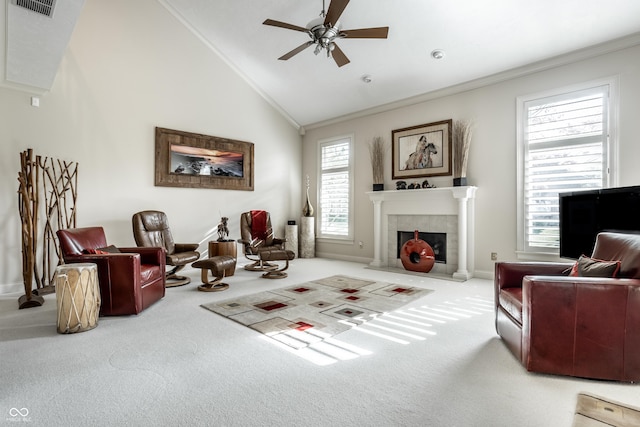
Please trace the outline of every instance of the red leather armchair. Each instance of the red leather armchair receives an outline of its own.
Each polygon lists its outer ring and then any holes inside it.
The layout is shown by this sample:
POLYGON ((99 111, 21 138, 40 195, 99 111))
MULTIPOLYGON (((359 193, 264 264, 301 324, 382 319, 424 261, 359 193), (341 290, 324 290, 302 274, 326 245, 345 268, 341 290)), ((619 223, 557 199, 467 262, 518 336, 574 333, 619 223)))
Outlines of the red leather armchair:
POLYGON ((57 234, 64 263, 82 263, 87 262, 97 264, 101 301, 100 315, 120 315, 137 314, 165 296, 165 250, 159 247, 147 248, 117 248, 118 253, 106 253, 107 244, 105 235, 102 227, 81 228, 58 230, 57 234))
POLYGON ((495 292, 496 330, 511 352, 518 358, 528 371, 591 378, 635 382, 640 380, 640 235, 608 233, 598 234, 592 257, 601 260, 620 260, 620 268, 616 278, 583 277, 567 276, 574 264, 533 262, 527 263, 495 263, 495 292))

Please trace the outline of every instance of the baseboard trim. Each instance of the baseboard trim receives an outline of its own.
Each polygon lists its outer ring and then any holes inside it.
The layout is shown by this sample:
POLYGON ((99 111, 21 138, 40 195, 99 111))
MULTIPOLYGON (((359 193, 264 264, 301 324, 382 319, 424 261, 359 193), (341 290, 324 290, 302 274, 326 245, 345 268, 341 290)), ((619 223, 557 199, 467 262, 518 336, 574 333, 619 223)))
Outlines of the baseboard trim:
POLYGON ((22 283, 15 283, 13 284, 0 284, 0 295, 19 293, 24 292, 24 287, 22 283))

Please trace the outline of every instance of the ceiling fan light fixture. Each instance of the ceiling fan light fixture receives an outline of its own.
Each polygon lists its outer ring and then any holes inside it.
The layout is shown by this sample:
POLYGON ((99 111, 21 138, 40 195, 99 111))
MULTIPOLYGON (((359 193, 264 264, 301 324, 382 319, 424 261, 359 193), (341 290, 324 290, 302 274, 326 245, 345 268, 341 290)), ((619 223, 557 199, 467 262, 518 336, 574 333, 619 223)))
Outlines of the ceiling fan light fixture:
POLYGON ((304 27, 271 19, 266 19, 262 24, 305 33, 312 39, 278 58, 280 60, 287 60, 313 45, 314 45, 314 52, 316 55, 325 50, 328 57, 333 57, 339 68, 351 62, 340 48, 335 43, 336 39, 386 39, 388 34, 389 27, 362 28, 347 30, 342 30, 339 19, 350 0, 332 0, 328 10, 325 9, 325 1, 323 0, 323 7, 320 17, 312 20, 304 27))

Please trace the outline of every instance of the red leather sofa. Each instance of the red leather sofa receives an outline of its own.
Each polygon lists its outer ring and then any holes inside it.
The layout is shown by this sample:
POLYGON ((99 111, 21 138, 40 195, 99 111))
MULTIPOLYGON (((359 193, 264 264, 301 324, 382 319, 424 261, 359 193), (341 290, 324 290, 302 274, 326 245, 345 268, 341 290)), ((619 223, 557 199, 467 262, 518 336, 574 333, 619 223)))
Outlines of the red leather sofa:
POLYGON ((528 371, 588 378, 635 382, 640 381, 640 235, 605 232, 598 235, 591 259, 620 261, 616 277, 576 277, 568 275, 574 264, 570 263, 517 262, 501 262, 495 264, 495 324, 498 335, 528 371))
POLYGON ((65 263, 97 263, 98 276, 101 298, 100 315, 120 315, 137 314, 165 296, 165 249, 158 247, 142 248, 138 247, 124 248, 117 248, 107 245, 105 234, 102 227, 87 227, 81 228, 58 230, 57 234, 63 258, 65 263))

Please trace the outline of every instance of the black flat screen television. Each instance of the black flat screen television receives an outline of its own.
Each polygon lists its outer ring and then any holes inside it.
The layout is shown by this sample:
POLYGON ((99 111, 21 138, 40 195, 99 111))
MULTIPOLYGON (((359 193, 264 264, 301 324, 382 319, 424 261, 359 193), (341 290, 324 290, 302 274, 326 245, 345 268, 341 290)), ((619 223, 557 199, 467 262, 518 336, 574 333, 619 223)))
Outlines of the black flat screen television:
POLYGON ((631 186, 596 190, 592 190, 559 194, 560 242, 560 257, 576 259, 581 255, 591 255, 595 242, 596 235, 602 231, 617 231, 631 233, 640 233, 640 186, 631 186))

